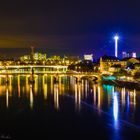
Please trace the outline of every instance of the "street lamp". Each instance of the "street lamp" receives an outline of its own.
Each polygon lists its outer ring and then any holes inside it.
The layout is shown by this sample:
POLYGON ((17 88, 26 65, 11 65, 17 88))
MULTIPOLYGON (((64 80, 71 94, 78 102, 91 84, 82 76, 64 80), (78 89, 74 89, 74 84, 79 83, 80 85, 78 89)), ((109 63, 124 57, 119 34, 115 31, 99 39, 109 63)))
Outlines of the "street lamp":
POLYGON ((118 42, 119 36, 117 35, 114 36, 115 44, 115 57, 118 57, 118 42))

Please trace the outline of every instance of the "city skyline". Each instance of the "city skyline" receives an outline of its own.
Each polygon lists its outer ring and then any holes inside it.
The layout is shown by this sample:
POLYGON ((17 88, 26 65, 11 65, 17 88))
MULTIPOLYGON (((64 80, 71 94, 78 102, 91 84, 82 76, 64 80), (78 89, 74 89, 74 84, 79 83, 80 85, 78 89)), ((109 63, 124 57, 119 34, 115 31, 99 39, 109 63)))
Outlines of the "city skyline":
POLYGON ((57 0, 2 0, 0 6, 0 117, 0 139, 12 139, 16 140, 23 139, 46 139, 50 140, 63 139, 79 140, 81 138, 87 139, 108 140, 135 140, 140 139, 140 60, 140 1, 136 0, 57 0))
POLYGON ((111 1, 112 0, 105 1, 101 0, 95 1, 87 1, 83 0, 79 1, 57 1, 55 0, 51 2, 49 1, 38 1, 29 0, 20 1, 14 0, 16 1, 2 1, 0 8, 0 15, 1 19, 0 24, 0 51, 8 55, 12 53, 19 56, 19 53, 22 54, 23 50, 28 52, 28 48, 32 45, 36 47, 40 51, 44 51, 44 50, 50 54, 56 54, 60 55, 70 53, 74 55, 80 55, 93 53, 96 58, 105 54, 114 54, 114 44, 113 35, 117 32, 120 36, 118 51, 120 52, 124 51, 137 52, 139 57, 140 49, 139 51, 140 41, 139 42, 140 34, 139 22, 140 23, 138 8, 139 2, 137 1, 129 2, 125 0, 111 1), (17 53, 15 48, 19 48, 17 53))
MULTIPOLYGON (((53 51, 55 50, 50 50, 48 51, 47 49, 43 48, 42 49, 36 48, 34 47, 35 54, 36 53, 41 53, 46 54, 47 58, 51 57, 52 56, 59 56, 63 58, 63 57, 68 56, 68 57, 71 56, 80 57, 78 58, 83 59, 85 55, 89 56, 89 54, 90 56, 91 54, 95 61, 96 60, 100 60, 98 59, 104 56, 115 56, 116 58, 115 53, 116 55, 115 46, 114 44, 114 52, 115 54, 112 53, 110 54, 105 53, 101 55, 101 53, 97 58, 97 55, 93 53, 89 52, 89 53, 82 52, 84 53, 76 53, 66 52, 68 53, 61 52, 61 54, 58 50, 58 52, 53 51)), ((22 56, 27 55, 31 55, 31 46, 27 48, 0 48, 0 53, 1 57, 0 58, 7 58, 14 59, 12 58, 16 59, 20 58, 22 56), (6 53, 7 52, 9 53, 6 53)), ((131 57, 135 58, 139 58, 139 55, 137 55, 138 53, 134 51, 130 51, 126 50, 128 51, 117 52, 119 53, 117 58, 121 60, 121 59, 126 58, 131 58, 131 57)))

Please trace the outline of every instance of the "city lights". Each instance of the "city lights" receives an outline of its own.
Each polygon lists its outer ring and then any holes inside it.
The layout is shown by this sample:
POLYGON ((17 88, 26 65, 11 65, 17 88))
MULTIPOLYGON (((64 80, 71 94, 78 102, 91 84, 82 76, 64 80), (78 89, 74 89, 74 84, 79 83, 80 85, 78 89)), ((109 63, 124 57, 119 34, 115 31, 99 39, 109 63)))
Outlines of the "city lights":
POLYGON ((12 139, 16 140, 25 139, 72 139, 76 140, 81 139, 110 140, 121 140, 140 139, 140 38, 140 0, 129 2, 126 0, 118 0, 115 2, 112 0, 82 0, 78 1, 74 0, 61 0, 63 1, 53 0, 1 0, 0 9, 0 119, 0 139, 12 139))

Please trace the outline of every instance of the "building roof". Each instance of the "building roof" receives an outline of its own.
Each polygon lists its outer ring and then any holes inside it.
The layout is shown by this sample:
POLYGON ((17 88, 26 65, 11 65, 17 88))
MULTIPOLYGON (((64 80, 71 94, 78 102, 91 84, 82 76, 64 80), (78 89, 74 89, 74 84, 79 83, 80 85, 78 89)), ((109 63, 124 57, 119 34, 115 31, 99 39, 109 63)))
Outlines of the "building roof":
POLYGON ((115 61, 119 61, 119 59, 118 58, 114 56, 109 56, 105 55, 102 57, 102 61, 110 61, 108 60, 115 61))
POLYGON ((131 57, 127 57, 125 58, 124 58, 120 61, 129 61, 131 59, 135 59, 139 61, 140 61, 140 59, 138 58, 131 57))

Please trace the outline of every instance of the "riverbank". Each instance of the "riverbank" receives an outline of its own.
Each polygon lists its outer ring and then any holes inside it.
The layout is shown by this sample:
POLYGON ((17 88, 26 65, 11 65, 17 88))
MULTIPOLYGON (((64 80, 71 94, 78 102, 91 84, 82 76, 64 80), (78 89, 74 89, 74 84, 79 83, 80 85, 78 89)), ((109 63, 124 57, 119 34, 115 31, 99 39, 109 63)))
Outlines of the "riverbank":
POLYGON ((114 85, 120 87, 125 87, 129 89, 133 89, 140 90, 140 83, 132 82, 125 81, 115 80, 102 80, 101 83, 103 84, 107 84, 114 85))

